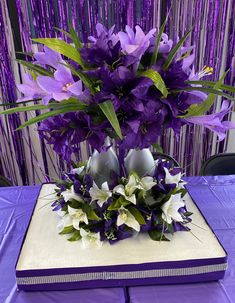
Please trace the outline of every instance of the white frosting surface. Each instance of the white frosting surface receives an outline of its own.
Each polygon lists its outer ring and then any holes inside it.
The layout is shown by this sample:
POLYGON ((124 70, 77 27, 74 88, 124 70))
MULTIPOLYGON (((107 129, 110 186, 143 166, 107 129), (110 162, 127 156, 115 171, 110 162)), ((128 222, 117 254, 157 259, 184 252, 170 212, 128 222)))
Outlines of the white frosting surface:
POLYGON ((34 211, 28 231, 20 255, 17 266, 18 270, 58 268, 77 267, 100 266, 110 265, 133 264, 168 261, 175 261, 193 259, 202 259, 222 257, 227 255, 191 199, 189 195, 186 196, 186 204, 189 212, 193 212, 192 218, 194 224, 187 224, 191 228, 191 232, 184 231, 175 233, 170 242, 156 242, 150 239, 148 235, 142 234, 135 237, 120 241, 113 245, 105 242, 101 248, 94 246, 87 248, 83 248, 81 241, 73 242, 66 241, 66 236, 62 236, 57 233, 56 227, 58 215, 51 210, 51 204, 55 199, 54 191, 55 185, 51 184, 45 184, 42 187, 38 201, 34 211))

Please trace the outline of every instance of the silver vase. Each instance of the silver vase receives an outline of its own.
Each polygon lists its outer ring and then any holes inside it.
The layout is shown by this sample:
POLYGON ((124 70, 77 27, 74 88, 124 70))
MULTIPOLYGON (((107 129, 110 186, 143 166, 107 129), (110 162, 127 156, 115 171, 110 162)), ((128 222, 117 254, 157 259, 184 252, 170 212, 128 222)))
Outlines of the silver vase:
POLYGON ((146 148, 145 149, 139 150, 131 149, 128 153, 125 159, 125 167, 128 174, 132 171, 134 171, 141 177, 145 176, 147 174, 151 176, 153 176, 155 167, 155 164, 154 159, 150 150, 146 148))
MULTIPOLYGON (((118 175, 120 171, 119 162, 117 156, 112 146, 105 152, 103 152, 99 153, 96 149, 90 159, 89 168, 89 172, 91 175, 96 184, 100 187, 102 183, 106 182, 111 183, 113 171, 114 172, 118 175)), ((109 146, 110 144, 110 139, 106 138, 105 142, 105 146, 109 146)))

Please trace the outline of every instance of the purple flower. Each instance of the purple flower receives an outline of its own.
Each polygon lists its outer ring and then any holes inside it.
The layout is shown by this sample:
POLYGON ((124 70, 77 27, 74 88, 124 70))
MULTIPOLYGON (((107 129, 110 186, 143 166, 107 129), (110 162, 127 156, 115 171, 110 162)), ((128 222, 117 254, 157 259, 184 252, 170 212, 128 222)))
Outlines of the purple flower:
POLYGON ((135 28, 136 32, 134 34, 134 31, 127 25, 125 29, 126 33, 120 31, 118 34, 121 44, 122 51, 126 54, 131 54, 136 57, 140 59, 141 57, 145 52, 149 46, 150 44, 150 39, 154 36, 152 35, 156 32, 156 28, 149 31, 147 35, 145 35, 145 34, 138 24, 135 28))
POLYGON ((98 42, 99 38, 105 37, 109 40, 107 41, 111 41, 113 46, 119 41, 119 39, 118 35, 114 34, 113 32, 115 28, 115 25, 114 25, 108 30, 100 23, 99 22, 96 26, 97 36, 97 38, 92 36, 89 36, 88 39, 95 44, 98 42))
MULTIPOLYGON (((169 53, 171 49, 173 44, 173 40, 169 39, 167 34, 163 33, 161 39, 161 40, 158 51, 160 53, 166 54, 164 53, 169 53)), ((155 47, 157 37, 158 36, 154 35, 155 36, 150 39, 150 43, 149 52, 153 52, 153 51, 155 47)))
POLYGON ((42 52, 37 52, 34 54, 34 58, 37 60, 33 63, 36 64, 38 64, 43 66, 47 65, 51 66, 56 69, 58 67, 59 63, 63 62, 65 63, 62 59, 61 55, 57 52, 56 52, 45 46, 44 47, 44 51, 42 52))
POLYGON ((41 89, 52 95, 52 96, 55 100, 60 101, 68 99, 73 95, 78 96, 82 94, 82 81, 78 80, 80 81, 75 82, 73 79, 71 72, 67 67, 60 65, 59 65, 55 73, 54 74, 54 78, 47 76, 38 76, 37 78, 37 82, 41 89))
POLYGON ((24 74, 23 76, 24 80, 24 84, 18 84, 17 87, 20 92, 24 94, 24 97, 21 97, 17 99, 17 102, 31 100, 42 98, 43 103, 46 104, 47 104, 52 97, 52 96, 53 95, 49 94, 40 88, 38 84, 34 81, 32 75, 30 74, 24 74))
POLYGON ((226 131, 230 129, 234 129, 235 127, 235 123, 233 123, 229 121, 222 121, 225 115, 228 114, 231 109, 233 105, 229 105, 229 101, 223 101, 220 112, 202 116, 194 116, 186 118, 184 120, 190 123, 204 126, 214 132, 218 135, 220 141, 224 139, 226 135, 226 131))

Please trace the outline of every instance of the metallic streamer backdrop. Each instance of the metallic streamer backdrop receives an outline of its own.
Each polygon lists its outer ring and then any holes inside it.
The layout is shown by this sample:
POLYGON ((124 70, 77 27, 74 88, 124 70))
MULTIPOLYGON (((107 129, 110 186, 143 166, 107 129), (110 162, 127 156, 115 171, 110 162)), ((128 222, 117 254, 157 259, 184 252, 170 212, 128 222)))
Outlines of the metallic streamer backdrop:
MULTIPOLYGON (((196 68, 199 69, 206 65, 214 67, 215 73, 209 78, 213 80, 219 77, 234 62, 235 44, 235 9, 234 0, 128 0, 16 0, 22 45, 25 51, 31 51, 36 48, 31 42, 32 37, 51 37, 55 35, 54 27, 66 29, 69 20, 77 30, 81 39, 86 40, 89 35, 94 33, 96 23, 101 22, 107 26, 116 24, 118 29, 124 28, 126 24, 132 25, 139 24, 147 31, 154 26, 159 27, 170 9, 169 18, 166 30, 170 37, 175 39, 192 27, 191 42, 197 45, 196 52, 196 68)), ((9 117, 1 117, 0 124, 0 173, 12 179, 15 184, 31 184, 57 177, 64 170, 69 168, 53 152, 49 146, 39 139, 34 126, 19 133, 14 132, 14 128, 23 120, 27 119, 26 114, 9 117)), ((160 139, 165 152, 174 156, 183 167, 187 175, 197 175, 202 162, 211 155, 217 152, 222 152, 226 150, 226 141, 218 144, 215 136, 208 131, 200 127, 183 127, 179 141, 175 140, 172 131, 166 131, 160 139)), ((6 0, 1 0, 0 11, 0 33, 1 37, 0 54, 0 86, 0 98, 6 102, 13 102, 16 97, 15 81, 19 81, 20 70, 14 62, 15 58, 6 0)), ((79 156, 85 158, 90 152, 89 146, 84 145, 80 150, 79 156)), ((227 79, 228 84, 234 84, 234 74, 231 70, 227 79)), ((214 108, 218 110, 222 101, 219 97, 214 108)))

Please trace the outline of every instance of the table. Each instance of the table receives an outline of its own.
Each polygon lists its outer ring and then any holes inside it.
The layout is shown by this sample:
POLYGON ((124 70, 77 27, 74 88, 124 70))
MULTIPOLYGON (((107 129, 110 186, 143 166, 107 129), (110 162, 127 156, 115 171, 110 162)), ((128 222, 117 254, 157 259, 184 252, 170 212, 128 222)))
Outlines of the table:
POLYGON ((115 288, 63 291, 39 292, 18 292, 16 288, 14 272, 14 268, 19 249, 40 188, 40 186, 14 187, 0 188, 0 303, 38 303, 64 302, 73 303, 91 303, 95 302, 110 303, 122 303, 126 302, 137 303, 145 303, 150 302, 159 303, 177 303, 182 302, 199 303, 230 303, 235 302, 235 175, 233 176, 199 177, 184 178, 188 181, 188 187, 191 195, 195 200, 226 250, 229 256, 229 268, 226 273, 224 280, 215 282, 179 285, 166 285, 123 288, 115 288))

